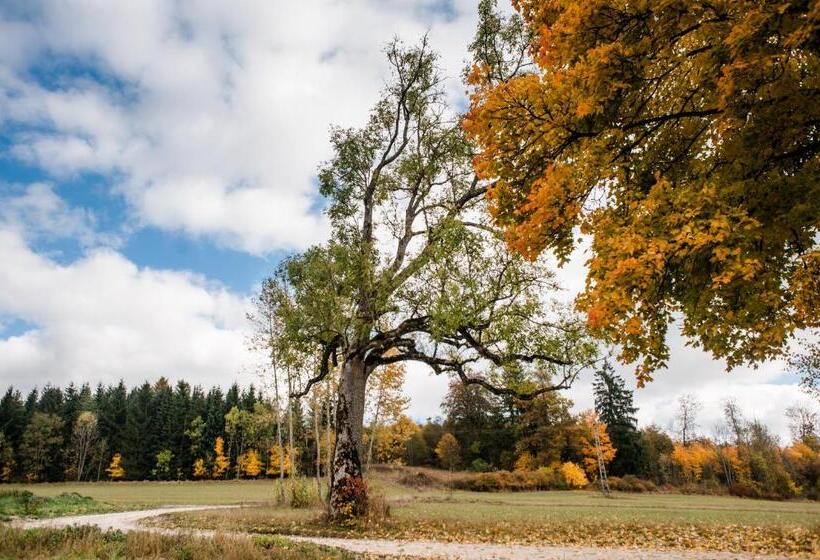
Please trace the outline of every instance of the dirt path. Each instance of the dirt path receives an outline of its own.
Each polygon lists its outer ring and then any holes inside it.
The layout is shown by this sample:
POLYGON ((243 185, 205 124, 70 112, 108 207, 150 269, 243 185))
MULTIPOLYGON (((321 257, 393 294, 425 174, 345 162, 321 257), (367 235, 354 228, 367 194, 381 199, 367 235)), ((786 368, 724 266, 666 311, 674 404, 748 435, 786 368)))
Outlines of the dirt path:
MULTIPOLYGON (((349 539, 295 536, 286 536, 294 541, 305 542, 344 549, 356 553, 422 558, 444 558, 458 560, 674 560, 772 560, 786 557, 716 552, 619 549, 523 545, 504 545, 449 543, 429 541, 402 541, 378 539, 349 539)), ((104 530, 110 529, 124 531, 144 530, 166 534, 193 534, 206 537, 213 536, 216 531, 175 529, 144 526, 140 523, 149 518, 169 513, 238 507, 234 506, 177 506, 126 512, 71 516, 48 519, 17 521, 14 526, 26 528, 43 527, 57 528, 80 524, 97 526, 104 530)))

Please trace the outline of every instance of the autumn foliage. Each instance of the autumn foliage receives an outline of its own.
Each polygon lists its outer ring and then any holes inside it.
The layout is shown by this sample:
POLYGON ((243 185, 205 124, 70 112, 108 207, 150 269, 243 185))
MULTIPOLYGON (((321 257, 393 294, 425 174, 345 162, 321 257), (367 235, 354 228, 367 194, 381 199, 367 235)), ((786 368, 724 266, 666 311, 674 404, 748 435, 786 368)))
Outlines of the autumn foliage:
POLYGON ((489 194, 493 213, 513 248, 532 259, 547 249, 566 261, 575 246, 578 229, 592 239, 586 288, 577 303, 594 331, 621 347, 624 362, 640 361, 637 373, 642 383, 667 362, 666 332, 674 314, 681 313, 683 334, 730 366, 761 361, 781 353, 792 331, 820 325, 817 312, 820 295, 820 253, 817 243, 820 220, 820 143, 818 139, 820 75, 820 2, 813 0, 699 2, 692 0, 585 0, 518 0, 514 2, 522 21, 519 35, 490 9, 492 2, 482 2, 480 30, 472 47, 476 61, 467 79, 474 89, 464 128, 481 150, 473 162, 479 177, 491 182, 489 194))
POLYGON ((126 472, 122 464, 122 458, 121 454, 117 453, 112 457, 109 467, 105 470, 111 480, 120 480, 124 478, 126 474, 126 472))

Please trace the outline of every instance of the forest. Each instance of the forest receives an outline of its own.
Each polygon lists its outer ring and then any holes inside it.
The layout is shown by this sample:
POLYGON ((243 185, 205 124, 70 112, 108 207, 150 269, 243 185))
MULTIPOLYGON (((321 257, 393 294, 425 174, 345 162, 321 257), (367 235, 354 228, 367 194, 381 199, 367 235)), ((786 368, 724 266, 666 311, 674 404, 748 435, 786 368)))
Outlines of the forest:
MULTIPOLYGON (((674 423, 668 431, 656 425, 638 427, 632 392, 606 362, 594 375, 595 410, 573 413, 571 400, 553 391, 528 401, 497 395, 453 381, 441 406, 443 416, 418 423, 404 414, 409 400, 402 394, 404 368, 390 365, 376 371, 367 395, 367 421, 361 449, 364 465, 385 464, 432 467, 462 472, 451 482, 455 487, 480 491, 564 489, 599 485, 598 448, 601 452, 611 489, 637 492, 664 490, 771 498, 820 497, 820 444, 817 413, 796 405, 786 410, 793 439, 785 445, 761 422, 749 420, 734 400, 724 400, 724 423, 706 431, 698 423, 699 402, 691 395, 681 395, 674 423)), ((174 385, 164 378, 129 389, 126 385, 46 387, 24 395, 9 387, 0 402, 0 478, 4 481, 54 482, 59 481, 216 479, 303 476, 326 477, 334 439, 332 387, 307 398, 273 399, 252 386, 204 389, 181 380, 174 385)))

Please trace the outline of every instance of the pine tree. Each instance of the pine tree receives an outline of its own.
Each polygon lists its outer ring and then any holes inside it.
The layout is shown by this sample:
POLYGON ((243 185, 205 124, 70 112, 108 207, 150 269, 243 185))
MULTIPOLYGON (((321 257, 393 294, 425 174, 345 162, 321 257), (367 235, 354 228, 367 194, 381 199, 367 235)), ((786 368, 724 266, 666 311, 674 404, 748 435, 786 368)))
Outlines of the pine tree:
POLYGON ((601 369, 596 372, 593 385, 595 400, 595 410, 599 417, 600 421, 606 425, 610 440, 613 446, 617 449, 617 453, 608 470, 613 476, 622 476, 626 474, 635 474, 640 470, 641 458, 640 436, 637 430, 637 421, 635 417, 637 410, 633 403, 633 393, 625 387, 624 380, 615 373, 614 369, 609 362, 605 362, 601 369))
POLYGON ((138 388, 131 391, 127 401, 127 411, 125 427, 125 435, 123 443, 125 465, 129 478, 140 480, 148 477, 154 465, 156 453, 152 453, 151 445, 152 441, 151 426, 153 403, 153 392, 151 386, 147 382, 138 388))

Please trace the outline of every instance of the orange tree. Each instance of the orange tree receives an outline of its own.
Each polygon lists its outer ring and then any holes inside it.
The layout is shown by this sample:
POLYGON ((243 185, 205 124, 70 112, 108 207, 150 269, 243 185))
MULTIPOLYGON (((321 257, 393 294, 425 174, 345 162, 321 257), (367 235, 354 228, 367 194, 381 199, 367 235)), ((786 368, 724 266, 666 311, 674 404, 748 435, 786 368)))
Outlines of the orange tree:
POLYGON ((566 262, 581 231, 591 239, 586 287, 577 302, 594 331, 620 346, 622 362, 639 362, 637 373, 641 384, 668 361, 667 327, 679 313, 684 336, 729 364, 756 363, 781 353, 795 329, 818 327, 820 300, 820 251, 817 243, 820 220, 820 33, 820 3, 816 0, 642 0, 515 0, 516 15, 501 18, 490 0, 480 3, 480 23, 472 50, 475 62, 470 70, 471 107, 463 126, 481 152, 473 159, 477 174, 492 184, 488 191, 492 212, 512 247, 530 259, 547 250, 566 262))

